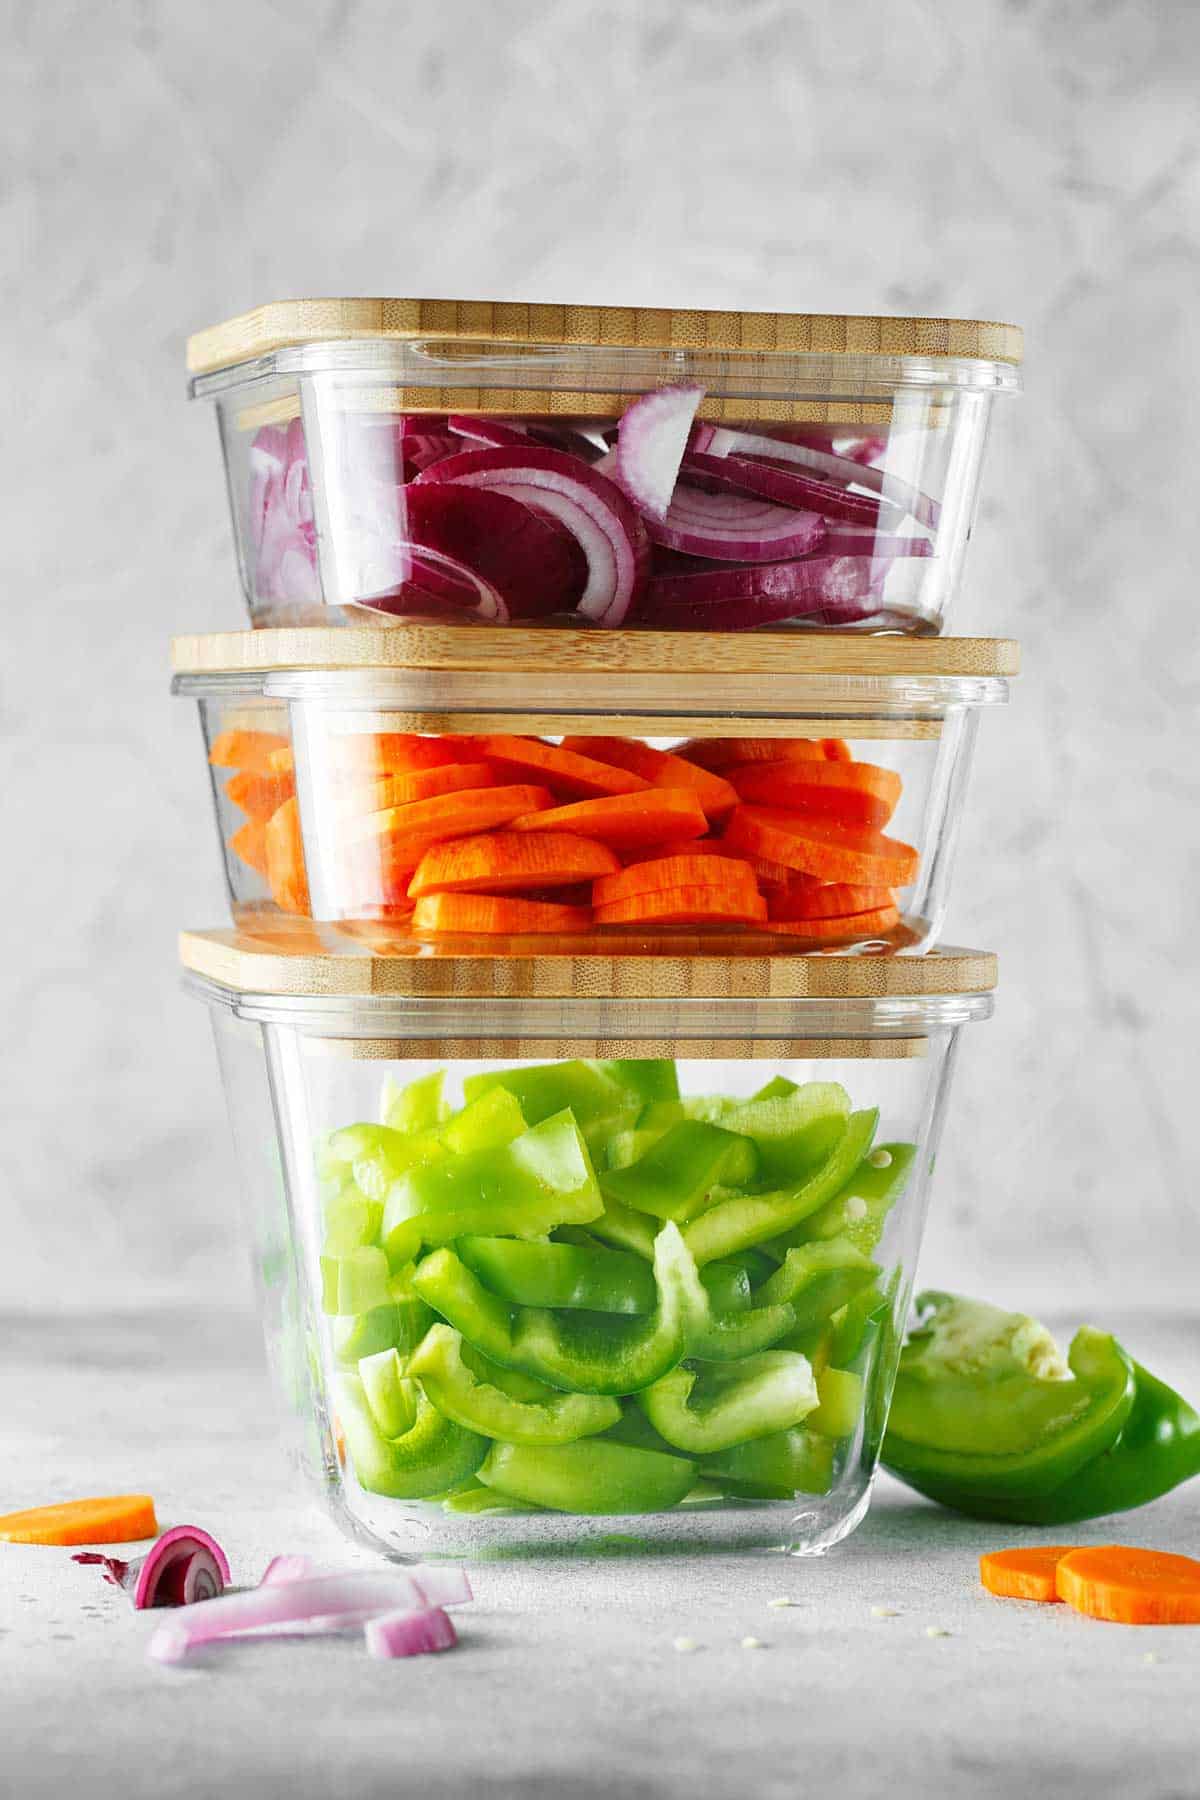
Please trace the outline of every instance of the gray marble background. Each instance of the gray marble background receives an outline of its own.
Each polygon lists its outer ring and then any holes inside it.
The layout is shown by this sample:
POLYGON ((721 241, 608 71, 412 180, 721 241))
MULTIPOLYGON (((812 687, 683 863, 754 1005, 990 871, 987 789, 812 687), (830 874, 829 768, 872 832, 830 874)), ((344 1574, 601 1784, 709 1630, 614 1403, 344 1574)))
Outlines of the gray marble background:
POLYGON ((5 648, 0 673, 4 1062, 0 1091, 0 1307, 68 1308, 247 1294, 221 1097, 204 1013, 176 990, 175 928, 221 922, 223 901, 195 717, 167 694, 167 635, 241 622, 213 418, 184 400, 185 333, 273 296, 391 292, 989 316, 1026 325, 1029 393, 1000 409, 959 630, 1018 634, 1027 660, 1011 711, 986 718, 960 861, 953 937, 1002 951, 1001 1009, 964 1044, 923 1273, 1016 1304, 1100 1315, 1106 1305, 1191 1303, 1197 1266, 1197 829, 1195 604, 1200 11, 1188 0, 607 0, 271 0, 11 4, 0 67, 6 427, 3 438, 5 648))

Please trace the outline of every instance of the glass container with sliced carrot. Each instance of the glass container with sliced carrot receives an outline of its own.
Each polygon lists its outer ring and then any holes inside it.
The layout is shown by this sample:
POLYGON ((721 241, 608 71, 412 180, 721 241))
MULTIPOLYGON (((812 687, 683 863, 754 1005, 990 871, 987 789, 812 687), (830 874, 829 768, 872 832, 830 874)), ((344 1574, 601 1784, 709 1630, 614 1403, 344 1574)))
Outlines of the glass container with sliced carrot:
POLYGON ((235 918, 312 919, 379 947, 406 944, 427 954, 461 936, 521 939, 526 954, 609 945, 620 956, 670 949, 756 954, 920 953, 938 940, 979 709, 1004 699, 1016 647, 989 640, 794 639, 763 657, 750 639, 671 638, 663 648, 654 633, 606 635, 603 656, 586 640, 526 631, 516 639, 471 635, 414 624, 392 631, 251 633, 181 643, 179 689, 200 699, 235 918))

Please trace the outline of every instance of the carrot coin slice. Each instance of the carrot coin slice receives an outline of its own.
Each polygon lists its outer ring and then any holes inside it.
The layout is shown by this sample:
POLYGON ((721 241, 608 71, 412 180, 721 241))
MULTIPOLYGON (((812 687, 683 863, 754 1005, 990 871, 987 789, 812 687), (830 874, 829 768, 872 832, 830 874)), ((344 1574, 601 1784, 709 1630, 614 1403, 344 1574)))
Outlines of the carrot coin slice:
POLYGON ((833 817, 848 824, 882 828, 888 821, 900 799, 901 777, 891 769, 863 762, 810 760, 760 764, 732 772, 731 780, 742 801, 833 817))
POLYGON ((891 888, 857 887, 840 883, 815 883, 811 879, 793 887, 772 890, 768 897, 769 916, 776 921, 794 921, 844 917, 895 906, 895 897, 891 888))
POLYGON ((816 941, 832 941, 881 936, 899 923, 899 909, 892 906, 841 917, 798 920, 770 920, 768 930, 816 941))
POLYGON ((637 792, 651 785, 642 776, 575 750, 550 744, 535 738, 496 734, 473 739, 474 746, 511 779, 514 773, 523 778, 534 777, 558 796, 589 798, 637 792))
POLYGON ((730 847, 830 881, 865 886, 906 886, 916 877, 919 858, 914 848, 874 831, 778 809, 741 805, 734 812, 724 838, 730 847))
POLYGON ((225 784, 225 792, 231 803, 247 814, 249 818, 265 821, 295 792, 294 780, 291 776, 265 775, 239 769, 225 784))
POLYGON ((305 916, 310 916, 310 900, 305 867, 298 801, 294 796, 281 806, 266 824, 266 848, 267 878, 273 898, 282 910, 305 916))
POLYGON ((543 786, 513 785, 443 794, 370 813, 347 821, 347 840, 353 843, 388 836, 419 836, 448 838, 473 834, 507 824, 550 806, 550 795, 543 786))
POLYGON ((722 777, 676 754, 659 750, 638 740, 613 737, 573 737, 562 739, 563 747, 638 775, 652 786, 667 788, 688 788, 695 792, 707 816, 714 821, 726 817, 737 801, 737 794, 729 782, 722 777))
POLYGON ((287 738, 280 734, 256 730, 231 729, 220 733, 212 742, 208 759, 211 765, 265 775, 274 772, 272 758, 274 754, 290 749, 287 738))
POLYGON ((365 783, 346 784, 346 794, 338 796, 347 809, 359 813, 373 813, 446 794, 494 787, 496 778, 492 769, 482 762, 443 765, 380 777, 365 783))
POLYGON ((1100 1620, 1137 1625, 1200 1624, 1200 1561, 1182 1555, 1122 1545, 1105 1545, 1071 1550, 1057 1565, 1056 1584, 1059 1597, 1077 1611, 1100 1620))
POLYGON ((802 738, 768 738, 737 737, 693 739, 679 746, 677 754, 709 770, 725 772, 743 764, 784 760, 829 760, 825 744, 840 744, 840 740, 818 740, 802 738))
POLYGON ((566 886, 614 875, 620 868, 616 857, 608 846, 566 833, 520 833, 499 831, 446 842, 428 850, 420 861, 408 891, 414 900, 427 894, 483 892, 497 894, 566 886))
POLYGON ((728 859, 683 854, 640 862, 618 873, 605 876, 595 882, 592 895, 593 904, 598 907, 610 905, 642 894, 678 887, 701 886, 717 889, 736 898, 755 899, 758 891, 753 871, 748 864, 728 859))
POLYGON ((700 837, 707 831, 707 820, 697 796, 686 789, 646 789, 642 792, 583 801, 530 814, 514 821, 513 829, 520 831, 564 830, 602 842, 618 850, 646 845, 673 838, 700 837))
POLYGON ((154 1502, 150 1496, 134 1494, 83 1499, 52 1504, 0 1516, 0 1540, 13 1543, 64 1546, 99 1543, 106 1544, 138 1541, 157 1536, 158 1530, 154 1502))
POLYGON ((1057 1603, 1056 1571, 1059 1563, 1075 1547, 1037 1545, 984 1553, 979 1561, 981 1583, 987 1591, 997 1596, 1042 1602, 1057 1603))
POLYGON ((596 925, 671 924, 710 922, 737 923, 758 923, 765 920, 766 905, 759 895, 743 895, 726 888, 688 885, 639 894, 609 905, 595 907, 596 925))
POLYGON ((591 922, 591 909, 522 899, 471 894, 435 894, 418 899, 413 913, 412 929, 419 934, 464 933, 518 935, 528 933, 570 932, 587 928, 591 922))
POLYGON ((251 817, 227 840, 228 846, 240 860, 264 878, 268 879, 267 836, 267 820, 251 817))

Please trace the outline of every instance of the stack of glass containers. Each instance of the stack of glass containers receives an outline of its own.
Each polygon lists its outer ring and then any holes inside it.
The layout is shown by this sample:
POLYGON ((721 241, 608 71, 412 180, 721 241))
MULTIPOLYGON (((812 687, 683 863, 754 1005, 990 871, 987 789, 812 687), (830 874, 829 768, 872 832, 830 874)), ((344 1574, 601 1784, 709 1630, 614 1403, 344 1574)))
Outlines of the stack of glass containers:
POLYGON ((1005 700, 1015 644, 937 635, 960 584, 992 397, 1018 387, 1019 331, 993 324, 397 301, 319 301, 267 307, 192 339, 193 392, 216 399, 250 631, 176 641, 174 686, 200 710, 234 929, 184 935, 186 980, 209 1003, 252 1220, 264 1322, 300 1458, 351 1532, 395 1556, 592 1544, 616 1530, 635 1543, 770 1544, 818 1552, 845 1536, 866 1510, 898 1355, 959 1027, 990 1013, 995 959, 939 942, 979 710, 1005 700))

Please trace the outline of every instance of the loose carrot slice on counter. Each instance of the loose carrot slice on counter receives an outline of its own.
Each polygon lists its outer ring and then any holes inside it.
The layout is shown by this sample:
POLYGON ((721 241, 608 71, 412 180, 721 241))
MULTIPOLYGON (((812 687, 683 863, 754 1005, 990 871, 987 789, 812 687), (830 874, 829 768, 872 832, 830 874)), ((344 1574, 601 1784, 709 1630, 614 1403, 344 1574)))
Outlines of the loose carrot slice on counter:
POLYGON ((287 738, 283 735, 257 730, 230 729, 222 732, 214 739, 209 752, 210 765, 266 775, 276 771, 272 762, 272 755, 285 751, 291 754, 287 738))
POLYGON ((819 883, 801 878, 799 885, 773 890, 768 897, 769 916, 776 921, 794 921, 843 917, 896 906, 895 897, 890 887, 857 887, 840 883, 819 883))
POLYGON ((618 873, 607 875, 595 882, 592 894, 593 904, 598 907, 609 905, 646 893, 687 886, 703 886, 721 890, 727 894, 753 899, 758 893, 754 872, 747 864, 728 859, 683 854, 641 861, 618 873))
POLYGON ((425 852, 408 890, 414 900, 426 894, 479 892, 499 894, 568 885, 615 874, 620 866, 612 850, 603 844, 562 832, 520 833, 499 831, 445 842, 425 852))
POLYGON ((515 831, 563 830, 597 840, 619 850, 669 839, 703 836, 708 824, 699 800, 688 790, 647 788, 642 792, 583 801, 553 808, 513 821, 515 831))
POLYGON ((830 881, 866 886, 905 886, 915 878, 919 854, 912 847, 873 831, 779 809, 742 805, 735 810, 724 839, 733 848, 830 881))
POLYGON ((847 916, 793 920, 769 920, 768 930, 816 941, 834 941, 845 939, 881 936, 899 923, 899 910, 894 905, 847 916))
POLYGON ((551 805, 551 796, 543 786, 512 785, 447 793, 357 817, 347 822, 347 840, 352 843, 384 836, 424 836, 431 839, 466 836, 508 824, 527 815, 532 818, 551 805))
POLYGON ((1057 1603, 1056 1573, 1059 1562, 1074 1547, 1037 1545, 985 1553, 979 1558, 980 1578, 985 1589, 994 1595, 1033 1601, 1057 1603))
POLYGON ((896 771, 863 762, 831 761, 792 761, 754 765, 731 772, 731 780, 741 800, 781 808, 832 816, 850 824, 881 828, 888 822, 900 798, 902 782, 896 771))
POLYGON ((556 794, 576 798, 589 798, 637 792, 649 786, 649 782, 639 775, 571 748, 557 746, 535 738, 495 734, 472 739, 473 747, 511 776, 512 772, 535 777, 556 794))
POLYGON ((707 769, 724 772, 746 763, 799 760, 845 760, 849 758, 849 748, 839 739, 771 738, 729 738, 693 739, 680 746, 676 754, 707 769))
POLYGON ((0 1516, 0 1540, 13 1543, 64 1546, 100 1543, 109 1544, 144 1540, 159 1535, 153 1499, 147 1495, 136 1494, 82 1499, 43 1506, 0 1516))
POLYGON ((1055 1584, 1059 1598, 1077 1611, 1100 1620, 1136 1625, 1200 1624, 1200 1561, 1181 1555, 1122 1545, 1105 1545, 1071 1550, 1058 1561, 1055 1584))
POLYGON ((435 894, 417 900, 412 919, 413 930, 419 934, 464 933, 515 935, 537 933, 569 932, 587 928, 591 922, 591 909, 522 899, 471 894, 435 894))
POLYGON ((597 925, 611 925, 719 922, 724 923, 760 923, 766 919, 766 904, 758 894, 750 895, 725 887, 687 885, 637 894, 611 904, 595 907, 594 917, 597 925))
POLYGON ((614 737, 572 737, 563 739, 562 747, 630 772, 656 787, 690 789, 695 792, 707 816, 715 821, 727 816, 736 803, 737 795, 727 780, 675 754, 658 750, 637 740, 614 737))
POLYGON ((225 792, 230 801, 252 819, 265 821, 296 791, 292 776, 265 775, 239 769, 225 784, 225 792))
POLYGON ((268 823, 267 819, 251 817, 229 837, 228 846, 240 860, 264 878, 268 879, 267 829, 268 823))
POLYGON ((339 801, 347 810, 356 813, 373 813, 445 794, 494 787, 496 778, 492 769, 482 762, 465 762, 414 770, 404 774, 387 775, 365 783, 347 784, 345 796, 339 795, 339 801))
POLYGON ((310 900, 305 868, 298 801, 294 796, 282 805, 267 823, 265 836, 266 846, 267 878, 273 897, 282 910, 305 916, 310 915, 310 900))

